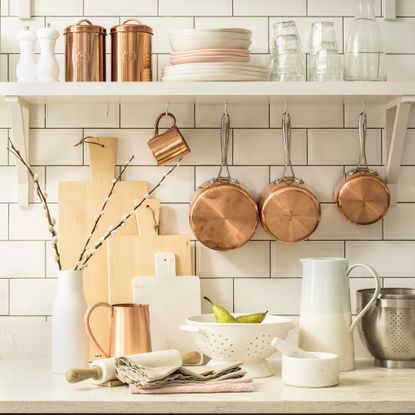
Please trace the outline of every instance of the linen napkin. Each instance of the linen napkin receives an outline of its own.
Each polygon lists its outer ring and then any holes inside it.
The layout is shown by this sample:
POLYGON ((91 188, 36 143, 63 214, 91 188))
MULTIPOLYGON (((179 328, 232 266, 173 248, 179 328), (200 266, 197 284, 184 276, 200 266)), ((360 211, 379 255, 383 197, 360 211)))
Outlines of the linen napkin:
POLYGON ((250 392, 254 391, 253 379, 245 375, 243 377, 221 380, 211 380, 204 382, 191 382, 177 383, 161 385, 160 387, 144 388, 138 384, 130 384, 130 393, 135 394, 153 394, 186 393, 207 393, 230 392, 250 392))
POLYGON ((118 379, 124 383, 138 385, 142 389, 146 389, 159 388, 166 385, 177 385, 183 386, 183 384, 206 384, 210 381, 222 381, 241 378, 246 375, 246 371, 242 370, 240 366, 243 362, 235 362, 218 366, 206 367, 196 367, 192 368, 180 366, 147 367, 132 360, 124 356, 116 359, 115 364, 115 372, 118 379))

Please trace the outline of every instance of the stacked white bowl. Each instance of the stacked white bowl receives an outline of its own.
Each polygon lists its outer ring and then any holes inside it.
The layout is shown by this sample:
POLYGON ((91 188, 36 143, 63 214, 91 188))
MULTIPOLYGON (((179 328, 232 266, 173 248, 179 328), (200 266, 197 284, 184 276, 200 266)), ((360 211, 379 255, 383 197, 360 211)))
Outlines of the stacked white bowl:
POLYGON ((190 29, 176 30, 170 33, 170 44, 172 49, 171 58, 171 65, 163 68, 162 81, 264 81, 268 79, 268 73, 265 67, 250 63, 250 49, 252 32, 248 29, 234 28, 224 28, 220 29, 190 29))

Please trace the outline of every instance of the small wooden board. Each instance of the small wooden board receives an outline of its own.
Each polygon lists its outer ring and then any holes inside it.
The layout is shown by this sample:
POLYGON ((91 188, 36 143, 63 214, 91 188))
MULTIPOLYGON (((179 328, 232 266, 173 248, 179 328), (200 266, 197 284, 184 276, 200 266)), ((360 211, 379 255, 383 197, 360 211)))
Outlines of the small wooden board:
POLYGON ((129 303, 133 302, 132 279, 137 276, 150 276, 155 274, 154 253, 159 252, 173 252, 175 256, 177 275, 191 275, 191 252, 189 235, 158 235, 158 228, 160 213, 160 202, 156 199, 148 199, 137 211, 138 236, 115 236, 108 241, 108 257, 109 299, 112 304, 123 303, 129 303))

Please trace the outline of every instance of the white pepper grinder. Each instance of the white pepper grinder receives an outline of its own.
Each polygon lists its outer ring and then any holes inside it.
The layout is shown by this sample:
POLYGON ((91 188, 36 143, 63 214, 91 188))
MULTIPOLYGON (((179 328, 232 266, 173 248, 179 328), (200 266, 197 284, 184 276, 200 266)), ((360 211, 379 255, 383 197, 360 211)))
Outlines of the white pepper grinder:
POLYGON ((37 37, 39 41, 40 49, 41 53, 36 68, 37 80, 41 82, 51 82, 58 81, 59 71, 59 65, 55 55, 55 49, 56 41, 59 36, 59 32, 56 30, 51 28, 49 23, 47 27, 39 29, 37 32, 37 37))
POLYGON ((35 62, 34 51, 36 39, 35 35, 28 25, 22 30, 16 34, 16 38, 19 44, 20 52, 20 57, 16 69, 16 77, 18 82, 31 82, 36 81, 36 64, 35 62))

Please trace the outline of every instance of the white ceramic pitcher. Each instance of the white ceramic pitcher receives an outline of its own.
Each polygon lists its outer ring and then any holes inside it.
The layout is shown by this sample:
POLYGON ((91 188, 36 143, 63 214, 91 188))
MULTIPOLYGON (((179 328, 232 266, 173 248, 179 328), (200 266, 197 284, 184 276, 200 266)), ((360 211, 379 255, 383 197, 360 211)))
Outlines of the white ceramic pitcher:
POLYGON ((299 346, 305 350, 309 351, 333 353, 339 355, 340 371, 354 370, 354 355, 353 330, 360 319, 365 314, 376 299, 380 291, 380 280, 375 270, 366 264, 356 264, 349 266, 346 258, 322 257, 320 258, 305 258, 300 260, 303 266, 303 274, 299 330, 299 346), (352 322, 349 282, 349 273, 357 267, 362 267, 368 270, 375 280, 376 289, 371 300, 352 322))

